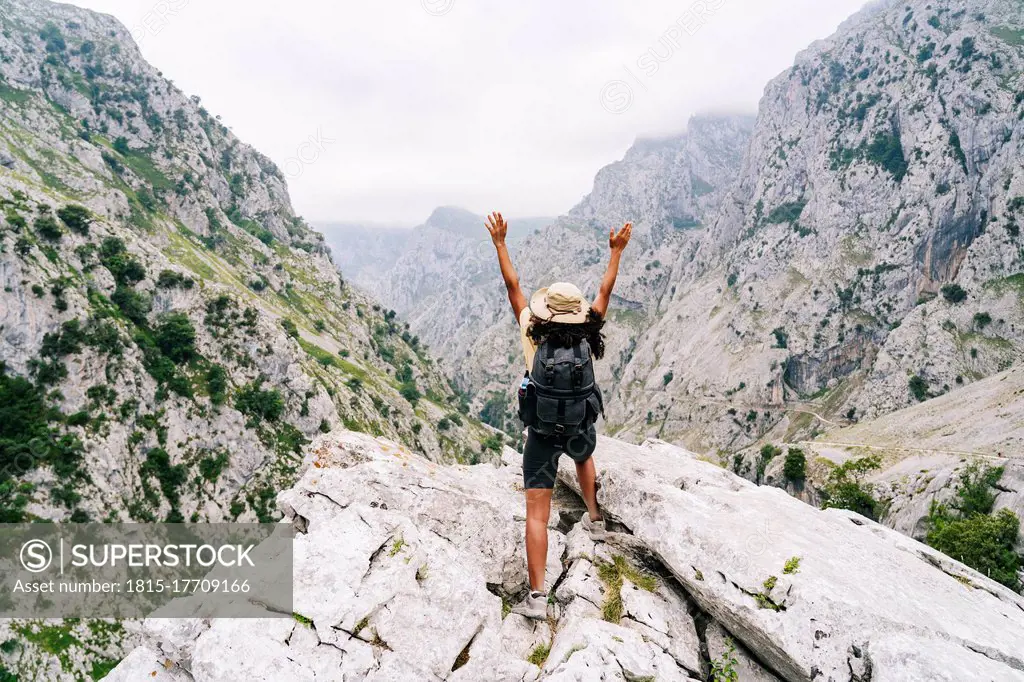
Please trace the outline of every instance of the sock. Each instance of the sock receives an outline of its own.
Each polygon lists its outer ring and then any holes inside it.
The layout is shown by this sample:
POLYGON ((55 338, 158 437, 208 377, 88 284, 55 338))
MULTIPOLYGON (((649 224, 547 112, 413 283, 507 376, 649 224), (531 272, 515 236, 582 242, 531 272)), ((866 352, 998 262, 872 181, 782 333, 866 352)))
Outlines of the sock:
POLYGON ((530 592, 532 598, 544 597, 546 593, 539 591, 534 590, 530 592))

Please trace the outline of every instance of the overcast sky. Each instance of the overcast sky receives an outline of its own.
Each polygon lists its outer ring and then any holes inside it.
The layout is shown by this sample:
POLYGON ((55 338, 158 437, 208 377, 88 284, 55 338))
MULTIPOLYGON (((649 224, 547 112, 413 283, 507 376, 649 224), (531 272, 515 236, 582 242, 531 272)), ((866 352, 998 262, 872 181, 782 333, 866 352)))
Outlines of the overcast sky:
POLYGON ((313 221, 421 222, 436 205, 459 205, 480 213, 498 208, 511 215, 557 215, 565 212, 590 190, 596 170, 621 157, 636 137, 679 132, 692 114, 710 111, 754 112, 766 82, 792 64, 795 54, 816 39, 828 37, 864 0, 558 0, 479 1, 439 0, 72 0, 76 4, 113 14, 133 31, 145 57, 188 94, 195 94, 241 138, 271 157, 287 174, 296 211, 313 221))

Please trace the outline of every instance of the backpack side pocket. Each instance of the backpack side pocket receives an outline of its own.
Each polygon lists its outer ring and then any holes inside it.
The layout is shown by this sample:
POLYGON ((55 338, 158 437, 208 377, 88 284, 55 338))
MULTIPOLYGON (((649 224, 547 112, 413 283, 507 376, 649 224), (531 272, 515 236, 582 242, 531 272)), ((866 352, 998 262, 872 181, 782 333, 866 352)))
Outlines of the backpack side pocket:
POLYGON ((535 425, 537 417, 537 404, 536 387, 527 373, 524 377, 517 393, 518 401, 518 415, 520 419, 527 428, 535 425))

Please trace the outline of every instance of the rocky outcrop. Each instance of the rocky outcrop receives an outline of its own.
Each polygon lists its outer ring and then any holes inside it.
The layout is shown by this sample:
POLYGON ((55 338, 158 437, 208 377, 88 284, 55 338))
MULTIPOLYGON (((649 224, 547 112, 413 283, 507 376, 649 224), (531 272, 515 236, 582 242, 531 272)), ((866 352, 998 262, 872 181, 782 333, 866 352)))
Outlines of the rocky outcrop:
MULTIPOLYGON (((550 620, 533 623, 507 612, 507 605, 525 590, 521 473, 510 450, 501 465, 437 466, 394 443, 345 432, 326 436, 313 445, 310 466, 296 487, 279 495, 279 504, 297 528, 294 619, 147 621, 142 626, 144 641, 107 679, 129 681, 140 671, 177 679, 212 680, 344 679, 359 680, 705 679, 713 662, 758 680, 1024 680, 1018 633, 1024 628, 1024 600, 996 583, 918 543, 849 512, 815 510, 771 487, 758 487, 661 441, 637 446, 602 438, 596 455, 601 485, 599 499, 614 530, 607 542, 594 544, 578 525, 581 503, 560 487, 549 531, 550 620)), ((559 477, 572 486, 570 466, 559 477)))
MULTIPOLYGON (((674 295, 653 327, 640 338, 631 363, 624 369, 609 416, 626 424, 619 434, 636 440, 655 433, 699 448, 736 450, 763 437, 788 416, 791 427, 799 414, 773 402, 778 390, 777 368, 792 362, 803 393, 821 393, 822 415, 834 421, 853 409, 862 419, 887 413, 914 403, 909 378, 920 376, 921 397, 938 395, 1002 370, 1018 360, 1024 343, 1015 274, 1020 270, 1018 196, 1024 195, 1021 53, 1014 37, 1022 27, 1018 4, 1008 1, 878 3, 799 55, 794 66, 767 85, 749 150, 731 191, 694 254, 681 254, 674 295), (749 422, 705 401, 725 397, 757 407, 749 422), (675 377, 663 396, 653 390, 669 372, 675 377)), ((807 418, 792 435, 813 433, 822 424, 807 418)))

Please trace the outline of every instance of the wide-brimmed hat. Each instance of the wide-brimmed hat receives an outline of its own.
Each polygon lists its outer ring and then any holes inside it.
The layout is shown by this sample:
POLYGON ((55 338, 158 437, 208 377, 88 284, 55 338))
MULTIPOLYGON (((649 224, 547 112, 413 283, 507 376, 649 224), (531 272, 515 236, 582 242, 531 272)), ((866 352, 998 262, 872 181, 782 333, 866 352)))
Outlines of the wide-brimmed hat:
POLYGON ((569 283, 560 282, 539 290, 531 297, 529 306, 533 315, 542 320, 568 324, 580 324, 587 321, 590 308, 590 304, 586 301, 578 287, 569 283))

